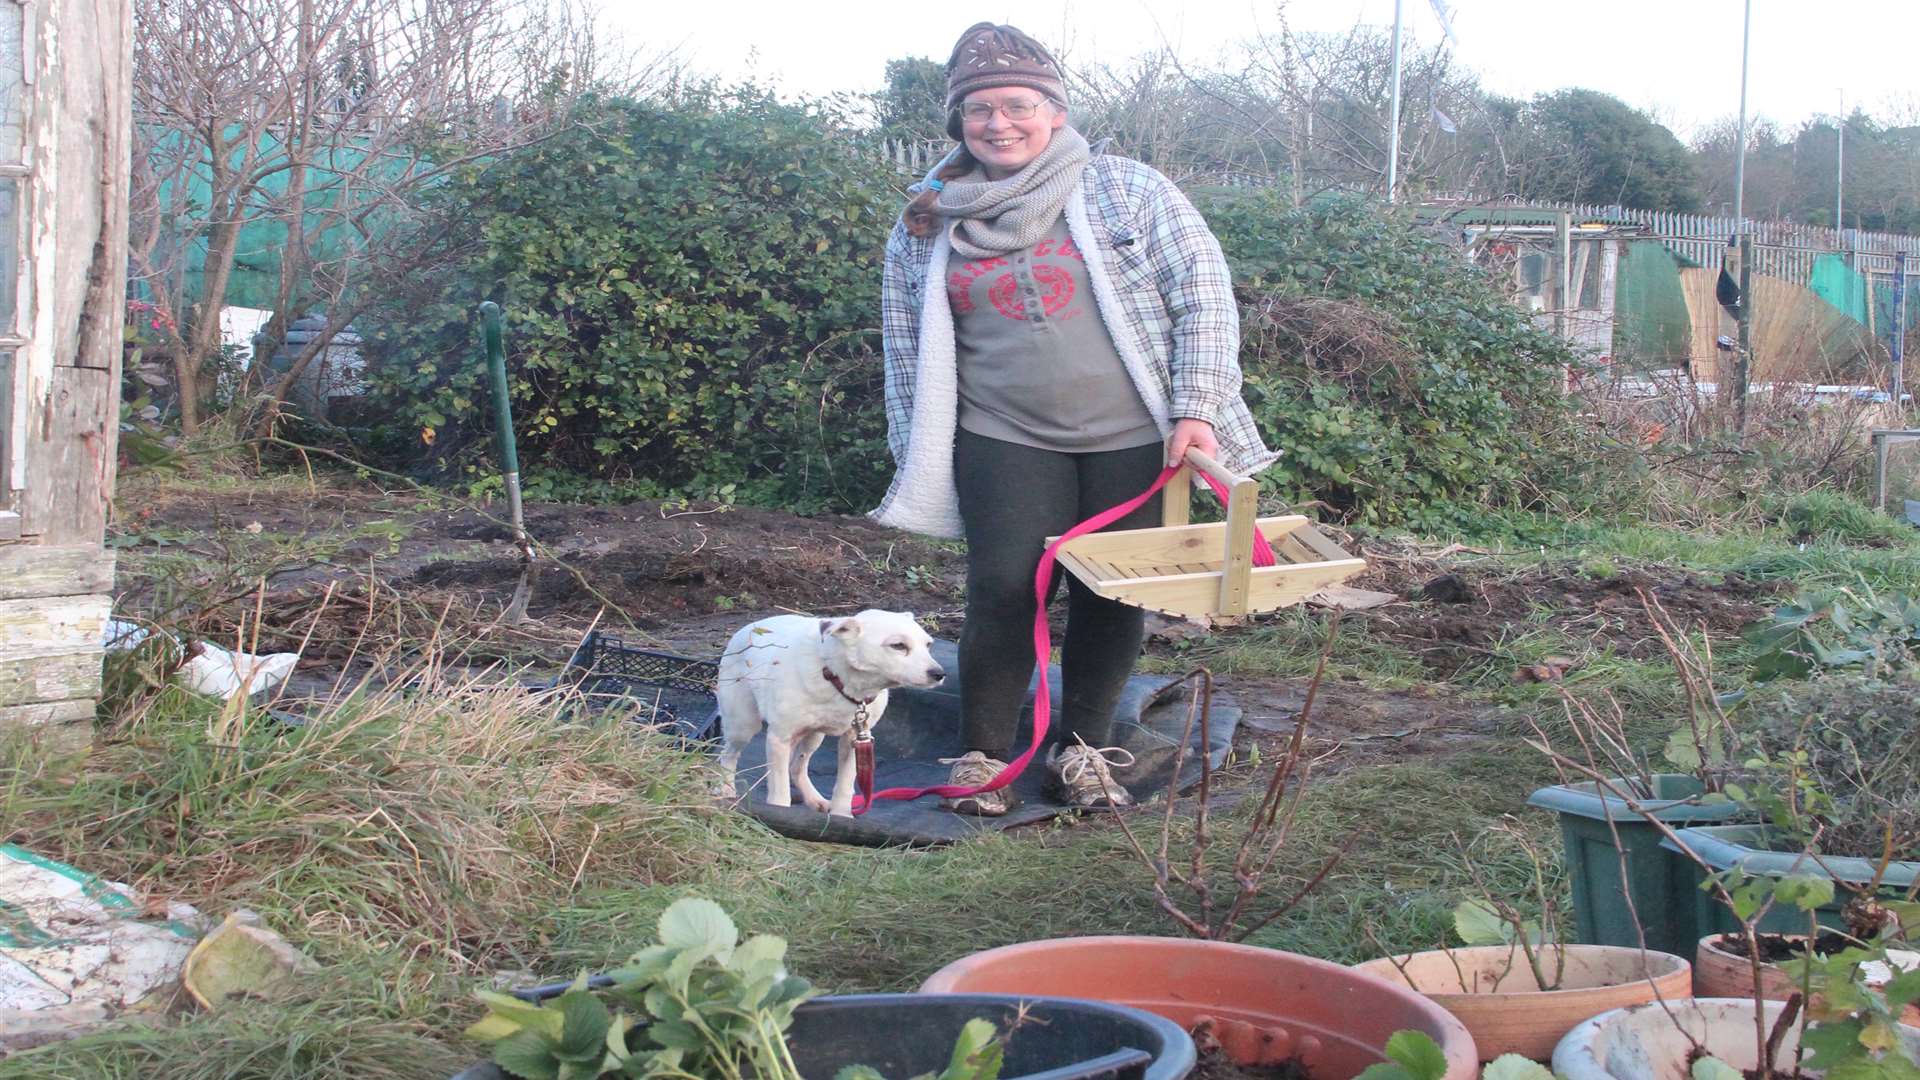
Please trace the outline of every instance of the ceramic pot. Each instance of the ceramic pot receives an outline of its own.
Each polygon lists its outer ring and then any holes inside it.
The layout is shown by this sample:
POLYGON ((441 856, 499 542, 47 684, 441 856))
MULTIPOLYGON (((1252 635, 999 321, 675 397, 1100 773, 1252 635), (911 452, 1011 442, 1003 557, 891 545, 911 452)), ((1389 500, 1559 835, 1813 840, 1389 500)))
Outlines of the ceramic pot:
MULTIPOLYGON (((1563 1080, 1670 1080, 1687 1077, 1695 1044, 1740 1072, 1756 1070, 1759 1061, 1752 999, 1697 998, 1679 1002, 1645 1004, 1601 1014, 1575 1027, 1559 1043, 1552 1056, 1552 1071, 1563 1080)), ((1800 1053, 1797 1023, 1783 1041, 1777 1063, 1790 1070, 1800 1053)), ((1901 1027, 1902 1050, 1910 1060, 1920 1060, 1920 1029, 1901 1027)), ((1784 1003, 1766 1002, 1764 1021, 1770 1026, 1778 1017, 1784 1003)))

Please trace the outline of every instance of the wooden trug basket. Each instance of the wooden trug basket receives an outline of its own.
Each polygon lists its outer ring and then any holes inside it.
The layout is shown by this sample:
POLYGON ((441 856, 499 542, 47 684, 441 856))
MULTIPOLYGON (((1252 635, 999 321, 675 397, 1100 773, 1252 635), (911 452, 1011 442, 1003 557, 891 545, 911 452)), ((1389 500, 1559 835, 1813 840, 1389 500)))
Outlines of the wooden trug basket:
POLYGON ((1163 527, 1092 533, 1072 540, 1058 551, 1058 562, 1098 594, 1131 605, 1188 618, 1240 615, 1274 610, 1299 603, 1314 592, 1360 573, 1366 561, 1348 555, 1299 514, 1257 519, 1257 484, 1253 479, 1232 474, 1199 451, 1188 450, 1186 465, 1163 488, 1163 527), (1226 484, 1230 493, 1225 523, 1189 524, 1192 473, 1197 468, 1226 484), (1251 560, 1254 528, 1266 536, 1278 560, 1274 567, 1254 567, 1251 560))

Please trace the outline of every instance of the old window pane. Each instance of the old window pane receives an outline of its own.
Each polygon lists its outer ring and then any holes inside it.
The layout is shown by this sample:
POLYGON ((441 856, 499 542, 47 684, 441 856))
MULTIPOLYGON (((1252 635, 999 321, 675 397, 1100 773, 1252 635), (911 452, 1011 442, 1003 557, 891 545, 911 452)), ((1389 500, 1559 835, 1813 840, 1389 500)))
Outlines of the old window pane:
POLYGON ((23 35, 24 10, 18 3, 0 2, 0 163, 23 164, 23 141, 25 92, 24 73, 25 55, 23 35))
POLYGON ((0 334, 16 333, 17 321, 17 290, 20 272, 19 253, 19 182, 12 179, 0 179, 0 334))
POLYGON ((14 413, 13 386, 15 374, 15 353, 11 350, 0 350, 0 511, 14 510, 14 495, 10 479, 14 413))

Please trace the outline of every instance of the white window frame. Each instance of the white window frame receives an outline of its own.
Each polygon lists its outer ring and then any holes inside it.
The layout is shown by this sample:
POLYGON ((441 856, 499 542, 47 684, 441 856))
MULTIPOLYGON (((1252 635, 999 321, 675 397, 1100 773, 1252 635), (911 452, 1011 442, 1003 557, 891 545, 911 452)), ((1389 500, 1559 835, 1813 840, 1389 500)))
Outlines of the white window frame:
POLYGON ((31 371, 36 367, 32 353, 33 313, 37 294, 35 243, 37 194, 32 163, 36 149, 34 123, 38 112, 35 92, 38 57, 38 26, 35 0, 0 0, 17 10, 21 23, 20 123, 21 133, 20 158, 17 162, 0 161, 0 179, 13 179, 17 184, 14 203, 16 248, 10 253, 15 265, 15 300, 12 326, 0 325, 0 350, 11 350, 14 355, 8 370, 11 385, 6 400, 10 415, 5 418, 5 445, 0 445, 0 463, 4 463, 4 476, 0 478, 0 510, 16 509, 17 493, 26 488, 27 409, 31 371))

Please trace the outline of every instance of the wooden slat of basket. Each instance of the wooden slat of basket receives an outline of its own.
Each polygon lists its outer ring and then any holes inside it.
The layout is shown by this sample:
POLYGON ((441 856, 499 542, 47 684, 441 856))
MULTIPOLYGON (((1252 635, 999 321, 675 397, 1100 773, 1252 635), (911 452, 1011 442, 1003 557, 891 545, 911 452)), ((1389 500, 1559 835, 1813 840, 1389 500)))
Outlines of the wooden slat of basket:
MULTIPOLYGON (((1216 570, 1198 574, 1139 578, 1104 583, 1098 588, 1102 594, 1138 606, 1191 617, 1218 614, 1220 572, 1216 570)), ((1320 589, 1359 572, 1366 565, 1362 559, 1343 560, 1253 568, 1247 608, 1253 612, 1270 611, 1299 602, 1320 589)))
POLYGON ((1302 542, 1291 533, 1273 544, 1274 550, 1280 558, 1295 564, 1325 562, 1326 558, 1302 542))
POLYGON ((1085 583, 1091 586, 1104 582, 1124 579, 1131 576, 1123 570, 1110 564, 1086 558, 1073 551, 1063 549, 1058 555, 1058 561, 1065 566, 1085 583))
POLYGON ((1340 560, 1353 557, 1340 548, 1316 528, 1309 524, 1296 529, 1291 535, 1312 549, 1324 559, 1331 560, 1340 560))
MULTIPOLYGON (((1225 550, 1224 523, 1205 524, 1093 533, 1077 538, 1064 548, 1084 558, 1156 566, 1187 564, 1218 559, 1225 550)), ((1256 524, 1271 543, 1308 522, 1304 516, 1288 515, 1261 519, 1256 524)))

